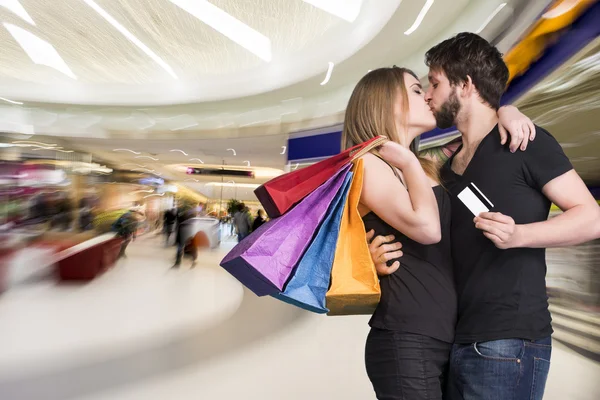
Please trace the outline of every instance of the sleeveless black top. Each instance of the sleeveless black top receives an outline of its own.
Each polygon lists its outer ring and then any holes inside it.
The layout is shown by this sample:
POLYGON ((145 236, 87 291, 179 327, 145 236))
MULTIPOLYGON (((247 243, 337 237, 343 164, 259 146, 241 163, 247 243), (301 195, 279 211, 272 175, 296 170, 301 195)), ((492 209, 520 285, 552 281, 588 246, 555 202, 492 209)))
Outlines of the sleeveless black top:
MULTIPOLYGON (((373 228, 376 235, 386 236, 392 234, 402 243, 403 256, 399 259, 401 266, 394 274, 380 277, 381 293, 381 300, 369 323, 371 327, 423 335, 449 343, 453 343, 457 314, 457 298, 453 277, 450 235, 451 219, 450 197, 441 185, 433 188, 437 200, 440 216, 442 237, 439 243, 431 245, 425 245, 415 242, 393 228, 372 212, 363 217, 367 233, 373 228)), ((391 265, 395 260, 390 260, 387 265, 391 265)))

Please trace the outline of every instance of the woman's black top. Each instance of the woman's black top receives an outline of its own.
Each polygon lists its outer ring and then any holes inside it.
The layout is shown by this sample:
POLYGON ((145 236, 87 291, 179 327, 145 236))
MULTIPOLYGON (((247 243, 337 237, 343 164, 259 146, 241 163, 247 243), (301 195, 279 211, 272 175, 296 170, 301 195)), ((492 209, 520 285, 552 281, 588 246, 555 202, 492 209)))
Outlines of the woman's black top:
MULTIPOLYGON (((433 188, 438 203, 441 225, 441 240, 438 244, 426 245, 415 242, 393 228, 372 212, 363 217, 367 233, 373 228, 376 235, 386 236, 392 234, 402 243, 403 256, 397 260, 401 263, 400 269, 390 275, 380 277, 381 291, 381 300, 369 323, 371 327, 428 336, 449 343, 453 343, 457 312, 457 297, 454 284, 450 236, 451 218, 450 197, 441 185, 433 188)), ((392 265, 395 260, 390 260, 387 265, 392 265)))

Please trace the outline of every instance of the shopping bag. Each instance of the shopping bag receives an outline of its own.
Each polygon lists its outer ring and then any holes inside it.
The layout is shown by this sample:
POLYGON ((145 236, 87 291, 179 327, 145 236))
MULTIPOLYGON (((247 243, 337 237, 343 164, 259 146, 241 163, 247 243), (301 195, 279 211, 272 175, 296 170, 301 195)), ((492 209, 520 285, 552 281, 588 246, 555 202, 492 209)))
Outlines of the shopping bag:
POLYGON ((375 148, 380 146, 387 141, 387 138, 379 136, 368 141, 350 148, 339 154, 305 168, 290 172, 275 178, 258 187, 254 192, 267 213, 271 218, 275 218, 283 214, 335 174, 342 167, 350 163, 375 148))
POLYGON ((362 158, 354 162, 353 179, 342 216, 331 276, 331 286, 326 295, 326 306, 329 310, 328 315, 372 314, 380 300, 380 288, 379 281, 375 267, 371 257, 366 239, 365 227, 358 209, 359 200, 361 196, 364 172, 362 158))
POLYGON ((292 277, 285 287, 283 293, 276 294, 275 297, 285 302, 316 313, 324 313, 328 311, 325 305, 325 296, 329 286, 332 267, 339 233, 340 223, 352 179, 352 173, 348 173, 342 186, 332 203, 322 224, 308 249, 300 261, 292 277))
POLYGON ((258 296, 273 295, 283 290, 293 270, 310 244, 313 238, 325 216, 330 205, 342 186, 351 167, 348 163, 326 182, 308 196, 293 209, 281 217, 265 223, 236 246, 230 252, 221 262, 221 266, 229 272, 258 296))

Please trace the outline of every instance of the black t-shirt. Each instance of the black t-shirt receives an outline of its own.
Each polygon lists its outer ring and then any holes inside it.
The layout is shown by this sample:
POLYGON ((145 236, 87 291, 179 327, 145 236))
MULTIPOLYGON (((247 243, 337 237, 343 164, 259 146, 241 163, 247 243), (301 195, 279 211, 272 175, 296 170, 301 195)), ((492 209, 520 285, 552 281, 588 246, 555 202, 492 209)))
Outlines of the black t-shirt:
MULTIPOLYGON (((453 280, 450 232, 451 222, 450 197, 440 185, 433 188, 436 198, 440 215, 442 238, 440 242, 432 245, 424 245, 410 239, 392 227, 372 212, 362 217, 367 231, 374 229, 376 235, 386 236, 392 234, 403 244, 403 257, 399 259, 401 267, 392 274, 380 277, 381 291, 381 299, 370 321, 371 327, 428 336, 449 343, 453 343, 456 320, 456 293, 453 280)), ((395 260, 390 260, 387 265, 392 265, 395 260)))
POLYGON ((545 285, 546 264, 545 259, 545 249, 521 248, 500 250, 475 227, 473 214, 457 196, 466 188, 493 212, 500 212, 513 218, 516 224, 525 224, 547 220, 551 203, 542 193, 543 186, 553 179, 571 170, 572 166, 558 142, 544 129, 536 127, 537 135, 534 141, 529 143, 526 152, 511 153, 507 145, 501 146, 499 133, 497 125, 481 142, 462 177, 451 170, 453 156, 442 168, 441 175, 444 185, 451 195, 452 207, 452 251, 455 279, 458 297, 458 319, 455 342, 460 343, 469 343, 510 338, 534 340, 549 336, 552 332, 545 285))

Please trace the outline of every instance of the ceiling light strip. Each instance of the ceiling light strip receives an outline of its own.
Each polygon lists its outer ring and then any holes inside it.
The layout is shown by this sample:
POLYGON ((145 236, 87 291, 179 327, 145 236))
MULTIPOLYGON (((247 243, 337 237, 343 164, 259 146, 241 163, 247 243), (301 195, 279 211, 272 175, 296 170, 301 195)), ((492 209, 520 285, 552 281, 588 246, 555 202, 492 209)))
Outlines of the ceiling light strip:
POLYGON ((136 37, 95 2, 92 0, 82 0, 108 22, 131 42, 135 45, 158 64, 174 78, 178 80, 178 77, 170 66, 161 58, 136 37))
POLYGON ((492 20, 507 4, 508 3, 502 3, 493 11, 478 29, 478 30, 474 32, 478 34, 483 31, 492 20))
POLYGON ((424 18, 433 4, 435 0, 427 0, 425 4, 421 10, 412 26, 406 31, 404 33, 405 35, 409 35, 416 31, 422 22, 424 18))
POLYGON ((0 0, 0 6, 5 8, 9 10, 24 20, 32 25, 36 25, 34 21, 21 4, 18 0, 0 0))
POLYGON ((51 44, 28 31, 12 24, 4 23, 4 26, 34 63, 40 65, 45 65, 58 71, 68 76, 73 79, 77 79, 77 78, 56 50, 51 44))
POLYGON ((230 39, 266 62, 270 62, 272 58, 271 43, 270 39, 214 5, 205 0, 169 0, 174 4, 230 39))

